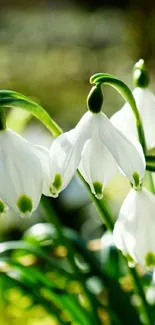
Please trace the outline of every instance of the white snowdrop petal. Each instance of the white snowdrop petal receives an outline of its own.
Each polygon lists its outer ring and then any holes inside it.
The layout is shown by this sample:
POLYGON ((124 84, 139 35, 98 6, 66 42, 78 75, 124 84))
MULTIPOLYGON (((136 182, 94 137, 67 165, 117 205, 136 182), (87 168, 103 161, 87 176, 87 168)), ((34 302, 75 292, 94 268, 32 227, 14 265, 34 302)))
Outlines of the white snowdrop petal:
POLYGON ((26 140, 14 132, 7 129, 0 132, 0 193, 1 199, 5 202, 7 206, 15 212, 23 214, 29 212, 30 215, 37 207, 39 203, 41 195, 42 189, 42 183, 41 168, 39 160, 26 140))
POLYGON ((133 114, 131 108, 127 102, 124 106, 111 117, 110 120, 115 127, 120 131, 127 137, 130 139, 130 137, 137 139, 138 139, 138 134, 137 132, 135 123, 133 114))
MULTIPOLYGON (((133 93, 140 115, 141 116, 145 134, 146 138, 146 141, 148 149, 154 148, 155 144, 155 126, 154 128, 155 122, 155 96, 146 88, 138 88, 138 87, 134 89, 133 93)), ((133 114, 131 108, 127 102, 122 108, 111 117, 111 122, 123 133, 128 137, 136 137, 138 140, 138 135, 135 123, 133 114)))
POLYGON ((101 199, 103 196, 103 191, 106 185, 110 182, 117 171, 117 165, 113 157, 108 150, 101 141, 96 131, 94 133, 91 139, 87 141, 83 151, 82 156, 79 167, 79 170, 85 180, 90 186, 92 193, 94 193, 97 198, 101 199))
POLYGON ((136 191, 133 189, 131 189, 124 201, 120 211, 118 219, 115 224, 114 231, 114 239, 117 247, 128 257, 130 262, 133 261, 140 264, 144 267, 148 269, 155 269, 155 240, 154 242, 155 224, 154 214, 155 206, 155 196, 146 189, 145 188, 140 191, 136 191))
POLYGON ((36 154, 40 161, 41 165, 42 172, 43 184, 43 188, 42 193, 47 196, 51 196, 50 188, 51 184, 52 171, 52 167, 49 150, 45 147, 40 145, 36 145, 34 146, 33 146, 35 154, 36 154))
POLYGON ((99 134, 101 139, 105 144, 123 172, 129 179, 133 184, 136 183, 134 175, 140 179, 143 179, 145 171, 145 161, 143 152, 141 146, 138 141, 132 141, 126 138, 120 131, 115 128, 106 116, 105 114, 101 113, 100 113, 98 117, 99 129, 99 134))
POLYGON ((61 135, 54 140, 50 149, 50 161, 52 168, 51 189, 51 194, 54 196, 58 195, 60 191, 66 188, 69 183, 74 175, 76 171, 80 161, 83 148, 85 142, 91 136, 91 132, 92 128, 91 125, 93 122, 92 113, 87 112, 83 117, 77 125, 75 129, 73 129, 61 135))
POLYGON ((133 189, 131 189, 128 194, 123 203, 120 210, 118 220, 116 221, 113 234, 114 234, 114 239, 117 247, 122 251, 124 255, 130 256, 132 260, 133 259, 136 260, 136 258, 134 252, 134 248, 136 244, 136 221, 135 217, 136 203, 136 196, 138 192, 133 189))
POLYGON ((150 149, 154 147, 155 145, 155 96, 146 88, 142 89, 140 88, 136 88, 134 92, 134 96, 141 116, 144 128, 145 135, 146 137, 146 141, 148 149, 150 149))

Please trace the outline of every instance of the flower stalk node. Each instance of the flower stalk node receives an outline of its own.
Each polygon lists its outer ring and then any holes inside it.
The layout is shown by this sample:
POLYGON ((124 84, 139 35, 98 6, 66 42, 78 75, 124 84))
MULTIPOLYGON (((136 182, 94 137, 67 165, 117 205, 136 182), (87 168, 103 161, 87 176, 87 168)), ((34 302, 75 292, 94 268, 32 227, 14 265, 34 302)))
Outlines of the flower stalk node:
POLYGON ((93 113, 99 113, 101 110, 103 102, 103 96, 101 88, 101 85, 97 84, 98 85, 93 86, 88 95, 87 100, 87 104, 88 110, 89 110, 93 113))
POLYGON ((133 82, 136 87, 144 88, 148 87, 149 82, 149 78, 148 73, 145 67, 144 61, 145 60, 141 59, 134 65, 133 72, 133 82))

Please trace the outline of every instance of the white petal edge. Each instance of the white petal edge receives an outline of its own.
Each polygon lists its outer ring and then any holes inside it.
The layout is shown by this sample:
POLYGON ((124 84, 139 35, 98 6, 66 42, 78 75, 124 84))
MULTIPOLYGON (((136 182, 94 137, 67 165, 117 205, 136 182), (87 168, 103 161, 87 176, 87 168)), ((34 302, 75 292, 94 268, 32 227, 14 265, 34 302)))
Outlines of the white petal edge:
POLYGON ((52 174, 52 165, 50 157, 50 153, 48 149, 48 148, 45 147, 41 145, 33 145, 34 151, 40 161, 41 165, 42 172, 43 184, 43 188, 42 193, 46 196, 52 196, 51 192, 50 191, 51 182, 52 174))
MULTIPOLYGON (((133 94, 134 97, 142 120, 147 146, 148 149, 152 149, 155 145, 155 97, 151 91, 147 88, 140 88, 138 87, 134 89, 133 94)), ((123 107, 110 118, 110 120, 114 126, 129 138, 130 138, 134 137, 138 139, 138 135, 134 118, 131 107, 127 102, 123 107)))
POLYGON ((50 160, 52 173, 51 184, 51 192, 55 195, 53 196, 58 196, 59 193, 66 188, 69 183, 74 175, 78 167, 81 157, 83 147, 86 141, 91 137, 93 120, 93 114, 87 111, 81 119, 75 128, 61 135, 54 140, 50 149, 50 160), (61 185, 58 189, 54 186, 56 174, 61 180, 61 185))
POLYGON ((140 179, 143 179, 145 172, 145 160, 142 148, 139 142, 133 139, 132 140, 125 137, 109 120, 104 113, 101 112, 97 117, 98 118, 99 130, 99 134, 101 139, 115 159, 118 165, 122 171, 134 185, 135 181, 135 180, 132 174, 136 173, 138 174, 140 179))
MULTIPOLYGON (((127 196, 124 201, 120 210, 118 219, 115 224, 114 231, 113 233, 116 246, 126 255, 131 257, 135 263, 141 264, 144 268, 149 269, 149 267, 147 264, 148 254, 153 254, 155 259, 155 244, 154 240, 155 226, 154 214, 155 206, 155 196, 150 192, 144 188, 139 192, 132 189, 130 190, 127 196)), ((153 267, 155 270, 155 263, 153 267)))

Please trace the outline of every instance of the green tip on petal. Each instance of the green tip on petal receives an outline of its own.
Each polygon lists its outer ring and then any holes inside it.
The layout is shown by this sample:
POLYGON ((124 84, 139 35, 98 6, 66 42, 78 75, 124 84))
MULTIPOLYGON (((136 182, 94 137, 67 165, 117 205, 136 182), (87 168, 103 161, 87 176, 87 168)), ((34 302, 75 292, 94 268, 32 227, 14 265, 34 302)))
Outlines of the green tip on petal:
POLYGON ((6 212, 6 207, 3 201, 1 199, 0 202, 0 214, 2 214, 6 212))
POLYGON ((23 195, 19 195, 21 196, 19 197, 17 202, 17 206, 22 216, 25 216, 23 215, 27 216, 28 214, 30 215, 32 211, 33 206, 32 201, 32 199, 26 195, 24 193, 23 195))
POLYGON ((61 188, 62 184, 62 179, 60 174, 56 174, 54 178, 54 180, 52 184, 49 189, 50 193, 55 197, 56 197, 58 196, 58 192, 61 188))
POLYGON ((102 183, 98 182, 100 181, 95 181, 94 183, 93 181, 94 192, 95 190, 95 195, 98 199, 102 199, 103 197, 103 187, 102 183))
POLYGON ((134 184, 133 185, 135 190, 139 191, 140 189, 141 191, 142 186, 142 182, 140 178, 138 173, 136 172, 135 171, 132 175, 134 180, 134 184))
POLYGON ((62 184, 62 179, 60 174, 56 174, 52 185, 58 190, 61 188, 62 184))
POLYGON ((148 252, 145 257, 145 263, 146 267, 151 268, 155 267, 155 253, 151 252, 148 252))
POLYGON ((126 258, 128 262, 128 264, 130 267, 134 267, 136 263, 132 257, 129 253, 123 255, 126 257, 126 258))
POLYGON ((149 78, 147 70, 146 72, 145 64, 143 59, 141 59, 134 65, 133 72, 133 82, 136 87, 144 88, 148 86, 149 82, 149 78))

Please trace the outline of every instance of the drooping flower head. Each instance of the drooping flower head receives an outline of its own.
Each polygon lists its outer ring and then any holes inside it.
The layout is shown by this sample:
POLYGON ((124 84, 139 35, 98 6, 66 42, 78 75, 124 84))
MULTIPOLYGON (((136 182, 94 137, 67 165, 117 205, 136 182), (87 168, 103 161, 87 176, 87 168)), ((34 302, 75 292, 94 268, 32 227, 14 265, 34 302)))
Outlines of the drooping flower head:
POLYGON ((119 214, 118 218, 115 224, 114 231, 114 238, 116 245, 123 253, 127 258, 130 266, 133 266, 137 263, 141 264, 145 268, 149 270, 155 270, 155 242, 154 238, 155 230, 155 196, 145 188, 139 191, 137 191, 132 188, 129 192, 122 205, 119 214))
POLYGON ((5 209, 5 204, 15 213, 17 213, 23 216, 30 216, 34 210, 38 207, 42 191, 42 182, 41 167, 40 162, 33 150, 30 144, 23 138, 19 135, 9 129, 0 130, 0 196, 3 201, 0 201, 0 207, 5 209))
MULTIPOLYGON (((135 66, 134 71, 134 82, 136 87, 133 91, 133 95, 135 99, 142 121, 145 133, 147 148, 152 149, 155 145, 155 97, 148 87, 148 78, 147 73, 144 66, 144 61, 140 59, 135 66)), ((138 134, 133 114, 130 107, 127 102, 121 109, 112 116, 110 120, 115 127, 128 137, 134 138, 138 139, 138 134)))
POLYGON ((103 195, 103 191, 105 187, 111 180, 118 168, 125 174, 133 185, 138 187, 144 177, 145 167, 145 161, 141 146, 137 141, 130 141, 119 131, 112 124, 107 117, 101 110, 103 98, 102 96, 101 87, 98 85, 93 87, 88 98, 88 112, 85 113, 75 128, 61 135, 53 141, 52 145, 49 152, 42 148, 36 148, 36 153, 42 162, 42 169, 44 177, 44 194, 57 197, 62 190, 68 185, 78 168, 85 181, 89 184, 92 192, 97 198, 101 199, 103 195), (44 169, 45 163, 48 168, 44 169))

